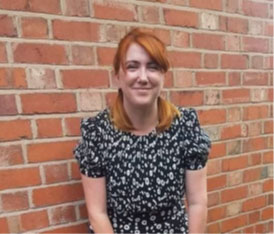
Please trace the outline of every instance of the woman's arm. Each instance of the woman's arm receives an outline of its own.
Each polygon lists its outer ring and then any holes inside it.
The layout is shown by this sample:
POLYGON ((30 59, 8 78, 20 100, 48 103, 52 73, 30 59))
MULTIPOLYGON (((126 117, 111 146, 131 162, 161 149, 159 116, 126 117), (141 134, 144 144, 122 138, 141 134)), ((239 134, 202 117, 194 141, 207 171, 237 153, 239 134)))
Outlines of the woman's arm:
POLYGON ((97 233, 114 233, 112 226, 107 213, 106 196, 106 184, 105 177, 96 178, 92 178, 81 175, 82 179, 82 181, 88 213, 90 223, 94 232, 97 233))
POLYGON ((189 229, 189 233, 204 233, 205 231, 206 224, 207 220, 207 194, 206 171, 206 167, 202 168, 204 169, 196 170, 187 170, 186 173, 186 196, 188 204, 189 229))

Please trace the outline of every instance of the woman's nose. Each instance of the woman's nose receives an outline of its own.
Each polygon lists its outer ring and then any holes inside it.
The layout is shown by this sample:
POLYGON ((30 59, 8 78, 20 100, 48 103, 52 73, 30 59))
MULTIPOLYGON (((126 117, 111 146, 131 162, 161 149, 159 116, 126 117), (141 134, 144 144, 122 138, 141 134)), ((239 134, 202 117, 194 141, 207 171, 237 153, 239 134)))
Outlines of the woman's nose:
POLYGON ((147 70, 145 69, 141 69, 140 72, 139 76, 139 80, 143 82, 147 82, 148 81, 147 70))

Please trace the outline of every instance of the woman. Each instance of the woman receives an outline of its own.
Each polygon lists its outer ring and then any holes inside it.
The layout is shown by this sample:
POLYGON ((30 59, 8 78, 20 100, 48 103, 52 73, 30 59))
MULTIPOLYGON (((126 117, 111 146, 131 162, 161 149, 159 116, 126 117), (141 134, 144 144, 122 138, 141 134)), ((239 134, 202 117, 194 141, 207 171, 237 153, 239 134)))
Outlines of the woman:
POLYGON ((121 40, 114 61, 114 69, 119 89, 118 96, 114 105, 109 109, 103 110, 93 118, 84 119, 81 124, 82 138, 75 150, 75 157, 79 161, 83 185, 89 217, 91 232, 101 233, 202 233, 205 228, 207 213, 206 164, 210 143, 208 136, 200 128, 196 112, 192 109, 178 108, 160 97, 164 82, 164 77, 169 67, 164 44, 156 36, 138 29, 134 29, 121 40), (183 200, 184 193, 186 196, 188 205, 187 214, 183 200))

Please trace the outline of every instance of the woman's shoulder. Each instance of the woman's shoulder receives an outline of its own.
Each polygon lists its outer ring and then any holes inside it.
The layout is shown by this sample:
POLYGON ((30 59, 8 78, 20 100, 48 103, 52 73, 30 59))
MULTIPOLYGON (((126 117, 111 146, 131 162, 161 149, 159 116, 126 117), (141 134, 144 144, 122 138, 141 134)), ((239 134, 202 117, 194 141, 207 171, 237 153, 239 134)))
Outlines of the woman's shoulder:
POLYGON ((189 120, 194 121, 198 120, 198 118, 197 111, 193 108, 189 108, 177 106, 178 111, 179 109, 180 115, 180 120, 185 122, 189 120))
POLYGON ((81 127, 82 131, 83 129, 87 131, 99 131, 104 128, 107 127, 108 122, 107 122, 109 110, 106 108, 95 115, 93 116, 86 117, 81 119, 81 127))

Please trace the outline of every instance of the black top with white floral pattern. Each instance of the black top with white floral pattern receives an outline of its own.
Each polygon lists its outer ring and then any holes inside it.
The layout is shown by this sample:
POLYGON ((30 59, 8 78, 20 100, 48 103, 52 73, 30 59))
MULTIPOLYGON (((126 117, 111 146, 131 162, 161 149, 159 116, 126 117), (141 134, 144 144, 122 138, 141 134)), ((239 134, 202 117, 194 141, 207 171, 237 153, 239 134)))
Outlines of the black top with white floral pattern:
POLYGON ((195 109, 188 109, 179 107, 181 115, 174 119, 169 129, 159 133, 153 131, 146 135, 140 136, 127 132, 116 129, 110 120, 110 110, 106 109, 98 114, 94 117, 83 120, 81 124, 82 137, 74 152, 76 158, 80 166, 81 173, 89 177, 106 177, 107 204, 108 214, 115 233, 188 233, 188 228, 187 215, 183 199, 185 191, 185 170, 197 170, 203 168, 206 164, 210 146, 210 139, 200 126, 195 109))

